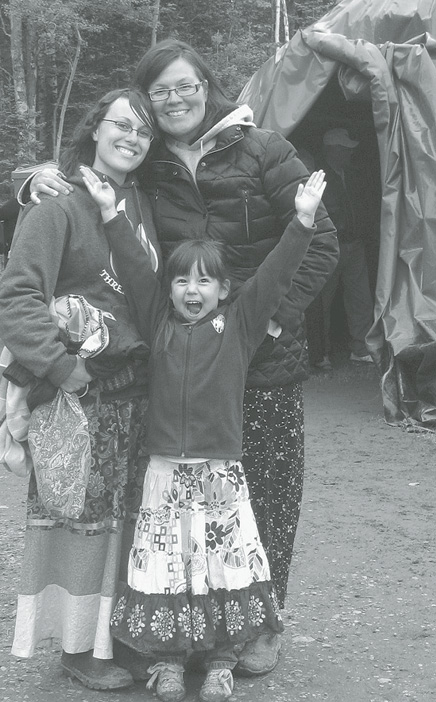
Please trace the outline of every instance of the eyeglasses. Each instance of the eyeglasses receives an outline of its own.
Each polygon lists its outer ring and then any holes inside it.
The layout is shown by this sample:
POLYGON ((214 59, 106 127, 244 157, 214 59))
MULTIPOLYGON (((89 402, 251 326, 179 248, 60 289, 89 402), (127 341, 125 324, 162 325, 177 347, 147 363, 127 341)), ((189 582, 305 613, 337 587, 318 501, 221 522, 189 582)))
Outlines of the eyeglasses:
POLYGON ((181 97, 190 96, 196 94, 199 90, 203 83, 207 83, 206 79, 194 84, 190 83, 184 84, 172 89, 159 89, 148 93, 149 97, 151 101, 160 101, 167 100, 172 92, 181 97))
POLYGON ((153 134, 146 128, 142 127, 138 129, 134 128, 130 125, 128 123, 115 120, 107 119, 102 119, 102 121, 111 122, 116 126, 118 130, 126 134, 130 134, 133 130, 136 132, 138 137, 149 140, 151 142, 154 138, 153 134))

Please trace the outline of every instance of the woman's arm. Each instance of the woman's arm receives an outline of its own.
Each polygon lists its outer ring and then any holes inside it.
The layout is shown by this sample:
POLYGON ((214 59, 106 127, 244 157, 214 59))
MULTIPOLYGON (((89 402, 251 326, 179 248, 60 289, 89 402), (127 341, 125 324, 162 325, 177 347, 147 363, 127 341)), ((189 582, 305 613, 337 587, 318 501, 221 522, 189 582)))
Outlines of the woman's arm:
POLYGON ((156 325, 160 319, 166 306, 165 296, 163 294, 160 281, 153 269, 151 260, 137 238, 124 214, 122 212, 104 224, 104 229, 113 255, 118 278, 121 282, 128 304, 130 312, 142 338, 151 346, 156 325))
MULTIPOLYGON (((26 209, 15 235, 8 265, 3 273, 0 288, 0 338, 18 361, 36 376, 40 378, 46 377, 57 386, 62 385, 76 369, 75 357, 67 354, 64 344, 60 341, 58 328, 51 318, 48 307, 53 296, 61 267, 65 248, 68 238, 68 222, 64 211, 56 205, 56 201, 47 201, 37 207, 30 205, 26 209)), ((79 387, 83 387, 83 381, 79 387)))
POLYGON ((40 204, 39 194, 44 193, 56 197, 59 193, 68 194, 74 190, 73 186, 67 182, 66 178, 63 173, 54 167, 35 167, 35 172, 30 175, 24 182, 19 191, 17 197, 18 203, 23 206, 30 201, 36 204, 40 204))

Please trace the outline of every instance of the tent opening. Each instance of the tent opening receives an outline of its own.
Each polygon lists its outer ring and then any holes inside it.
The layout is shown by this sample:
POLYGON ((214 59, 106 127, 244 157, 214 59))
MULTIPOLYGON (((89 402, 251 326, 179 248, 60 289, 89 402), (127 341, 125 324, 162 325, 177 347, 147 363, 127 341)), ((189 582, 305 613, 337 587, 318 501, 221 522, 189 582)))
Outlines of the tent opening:
MULTIPOLYGON (((364 244, 371 292, 374 298, 379 259, 381 191, 379 154, 370 99, 366 101, 347 101, 344 96, 335 73, 310 109, 288 137, 297 149, 301 158, 310 171, 322 165, 322 137, 327 130, 338 127, 346 127, 351 138, 360 142, 353 154, 352 168, 356 194, 352 201, 359 228, 359 234, 364 244)), ((337 290, 331 310, 330 345, 332 353, 344 351, 348 348, 349 334, 344 307, 342 287, 337 290)), ((308 314, 308 327, 309 349, 313 358, 320 355, 318 348, 323 346, 323 339, 318 338, 324 333, 319 302, 315 301, 310 308, 308 314)))

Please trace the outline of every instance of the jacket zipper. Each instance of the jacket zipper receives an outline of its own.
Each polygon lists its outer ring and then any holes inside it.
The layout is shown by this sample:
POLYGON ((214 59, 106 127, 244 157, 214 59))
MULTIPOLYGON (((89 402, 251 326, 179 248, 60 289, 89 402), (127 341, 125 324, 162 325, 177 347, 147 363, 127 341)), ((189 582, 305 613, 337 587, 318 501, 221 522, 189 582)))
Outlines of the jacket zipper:
MULTIPOLYGON (((154 163, 163 163, 178 167, 179 168, 183 168, 187 173, 191 183, 199 198, 201 207, 205 219, 208 215, 208 212, 204 205, 203 199, 197 184, 190 171, 184 164, 170 161, 157 161, 154 163)), ((159 196, 159 188, 156 187, 154 191, 154 198, 156 209, 159 196)))
POLYGON ((250 240, 249 213, 248 206, 248 196, 249 194, 247 190, 243 190, 242 192, 244 200, 245 218, 245 224, 247 241, 249 242, 250 240))
MULTIPOLYGON (((171 166, 175 166, 183 168, 187 172, 192 183, 200 198, 205 218, 208 216, 208 211, 204 206, 204 202, 197 184, 196 179, 192 175, 192 174, 182 161, 176 162, 171 160, 163 159, 156 159, 154 163, 168 164, 171 166)), ((224 145, 218 148, 214 148, 202 157, 201 161, 202 160, 209 155, 215 153, 219 152, 231 147, 235 142, 245 137, 242 133, 238 138, 234 140, 230 143, 224 145)), ((155 190, 155 202, 157 207, 157 202, 159 194, 158 187, 155 190)), ((247 235, 248 233, 248 225, 247 227, 247 235)), ((247 211, 247 218, 248 216, 248 209, 247 211)))
POLYGON ((184 373, 182 385, 182 425, 181 448, 180 456, 185 457, 186 446, 187 424, 187 402, 189 383, 189 375, 190 361, 192 338, 192 332, 193 328, 191 324, 187 329, 187 334, 188 334, 185 353, 184 373))

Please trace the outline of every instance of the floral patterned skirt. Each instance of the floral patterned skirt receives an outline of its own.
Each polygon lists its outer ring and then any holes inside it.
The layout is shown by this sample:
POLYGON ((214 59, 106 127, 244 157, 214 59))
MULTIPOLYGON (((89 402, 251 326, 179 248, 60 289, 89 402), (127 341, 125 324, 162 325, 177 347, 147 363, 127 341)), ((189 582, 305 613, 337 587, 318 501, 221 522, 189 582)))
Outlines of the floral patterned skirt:
POLYGON ((118 602, 112 618, 112 630, 114 637, 142 653, 205 650, 222 645, 240 644, 263 631, 282 631, 283 627, 270 577, 268 562, 259 537, 251 506, 244 472, 240 462, 211 460, 198 463, 180 464, 153 455, 147 470, 142 504, 136 526, 134 540, 129 559, 128 586, 118 602))
POLYGON ((27 519, 21 580, 18 599, 17 615, 12 653, 20 657, 30 657, 39 642, 53 638, 60 639, 62 647, 67 653, 76 653, 92 650, 98 658, 112 658, 112 641, 110 633, 110 618, 117 599, 120 578, 126 583, 126 573, 122 575, 123 564, 126 572, 128 555, 132 543, 135 522, 141 502, 143 482, 148 460, 145 450, 145 418, 147 398, 140 396, 126 400, 102 401, 98 396, 85 398, 82 404, 87 419, 91 442, 92 466, 86 494, 84 511, 78 519, 63 518, 55 519, 46 511, 39 498, 34 472, 30 478, 27 507, 27 519))

